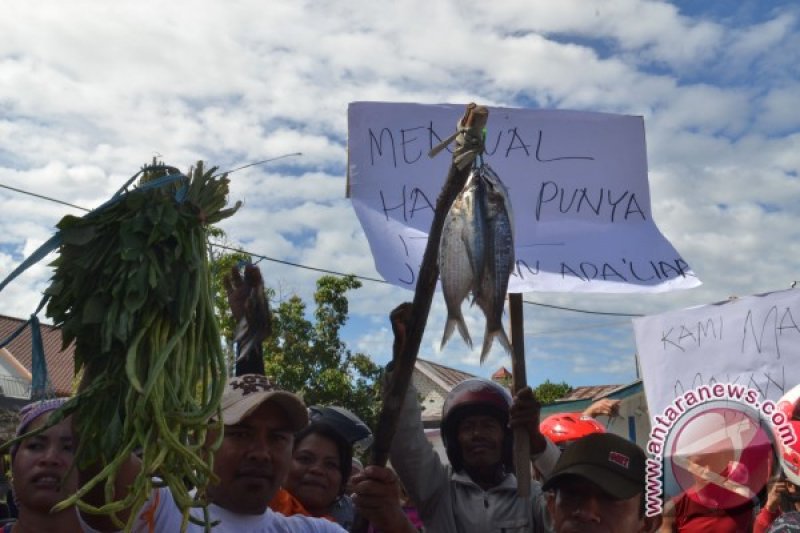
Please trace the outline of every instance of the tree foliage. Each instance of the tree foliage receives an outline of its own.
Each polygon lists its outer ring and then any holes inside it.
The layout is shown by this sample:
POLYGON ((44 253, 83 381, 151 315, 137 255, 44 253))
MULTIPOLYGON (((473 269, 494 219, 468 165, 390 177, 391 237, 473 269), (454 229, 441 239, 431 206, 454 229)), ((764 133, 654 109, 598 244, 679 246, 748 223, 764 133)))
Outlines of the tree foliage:
POLYGON ((572 391, 572 387, 565 382, 559 383, 553 383, 548 379, 533 389, 536 397, 542 404, 547 404, 552 403, 568 394, 572 391))
MULTIPOLYGON (((378 389, 380 369, 367 354, 352 352, 341 338, 340 333, 348 318, 349 304, 346 292, 360 288, 362 283, 353 276, 339 277, 327 275, 317 279, 314 305, 313 320, 309 319, 307 304, 296 294, 272 306, 272 335, 264 343, 265 373, 284 388, 302 396, 307 405, 337 405, 351 410, 373 428, 380 403, 378 389)), ((235 324, 231 315, 221 279, 232 267, 241 261, 247 262, 250 258, 241 254, 225 254, 217 260, 217 305, 220 311, 221 330, 226 339, 231 342, 235 324)), ((273 298, 275 292, 267 288, 268 297, 273 298)), ((262 270, 266 284, 269 275, 262 270)))
POLYGON ((349 308, 346 292, 360 287, 362 283, 352 276, 343 277, 323 276, 317 280, 317 289, 314 296, 316 306, 313 323, 306 318, 306 304, 296 295, 281 303, 273 311, 273 336, 267 340, 265 347, 265 364, 266 372, 284 386, 302 395, 308 405, 338 405, 350 409, 371 426, 374 421, 379 403, 376 388, 380 368, 365 354, 352 352, 340 338, 341 329, 347 321, 349 308))

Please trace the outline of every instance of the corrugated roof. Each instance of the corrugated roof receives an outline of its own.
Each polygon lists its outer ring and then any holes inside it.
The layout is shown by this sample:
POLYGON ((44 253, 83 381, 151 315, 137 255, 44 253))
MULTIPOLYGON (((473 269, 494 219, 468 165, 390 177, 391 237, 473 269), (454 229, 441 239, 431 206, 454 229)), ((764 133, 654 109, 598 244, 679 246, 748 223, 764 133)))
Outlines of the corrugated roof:
POLYGON ((442 387, 447 393, 460 382, 470 378, 476 378, 477 376, 423 359, 417 358, 415 368, 442 387))
POLYGON ((566 401, 589 399, 598 399, 606 396, 622 386, 623 385, 607 385, 585 386, 576 387, 567 395, 558 399, 559 402, 566 401))
MULTIPOLYGON (((50 325, 42 323, 40 327, 49 379, 57 396, 67 396, 71 394, 74 374, 74 344, 61 351, 62 341, 60 329, 50 325)), ((30 327, 26 327, 21 334, 5 348, 30 372, 32 371, 32 352, 30 327)), ((27 320, 0 315, 0 340, 4 340, 27 320)))
POLYGON ((644 390, 642 380, 640 379, 623 386, 599 386, 600 388, 607 387, 612 387, 613 389, 599 397, 598 396, 580 399, 560 399, 550 404, 542 405, 540 416, 545 417, 551 414, 567 412, 581 412, 587 408, 595 400, 602 398, 606 398, 620 400, 630 397, 636 394, 643 394, 644 390))

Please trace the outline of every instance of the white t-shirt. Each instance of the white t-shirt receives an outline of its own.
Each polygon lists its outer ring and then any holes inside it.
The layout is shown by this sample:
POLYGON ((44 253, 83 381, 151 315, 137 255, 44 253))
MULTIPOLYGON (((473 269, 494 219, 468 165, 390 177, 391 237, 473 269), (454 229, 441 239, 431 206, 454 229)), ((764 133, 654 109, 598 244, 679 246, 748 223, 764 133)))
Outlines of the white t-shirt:
MULTIPOLYGON (((262 515, 245 515, 232 512, 210 503, 208 510, 211 522, 220 521, 211 529, 212 533, 342 533, 346 532, 339 525, 324 519, 297 515, 287 517, 268 508, 262 515)), ((132 533, 179 533, 182 520, 181 512, 176 505, 168 488, 155 489, 149 501, 143 506, 132 529, 132 533)), ((189 522, 186 533, 201 533, 205 531, 203 526, 189 522)), ((82 529, 87 533, 100 533, 87 525, 81 517, 82 529)), ((203 514, 201 509, 192 510, 191 514, 202 522, 203 514)))

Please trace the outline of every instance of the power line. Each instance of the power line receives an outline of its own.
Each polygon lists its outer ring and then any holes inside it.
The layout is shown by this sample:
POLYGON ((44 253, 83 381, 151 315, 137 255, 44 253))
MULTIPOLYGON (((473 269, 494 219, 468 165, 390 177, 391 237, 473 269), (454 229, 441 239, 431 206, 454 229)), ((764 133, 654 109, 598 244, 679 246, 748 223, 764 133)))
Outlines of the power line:
POLYGON ((641 314, 623 313, 615 312, 595 311, 565 307, 524 300, 522 301, 532 305, 560 310, 578 312, 586 314, 594 314, 611 316, 632 317, 641 317, 646 315, 641 314))
POLYGON ((300 151, 295 153, 290 153, 279 156, 272 158, 259 161, 251 163, 229 170, 223 172, 215 175, 215 177, 219 175, 225 174, 229 174, 243 169, 279 160, 284 158, 300 156, 304 155, 300 151))
POLYGON ((568 333, 581 332, 592 329, 611 328, 621 326, 630 326, 630 321, 615 321, 613 322, 606 322, 598 324, 553 330, 547 330, 526 332, 526 337, 534 337, 568 333))
POLYGON ((353 274, 346 274, 339 272, 282 260, 254 253, 238 248, 228 246, 210 242, 209 244, 212 246, 247 255, 253 257, 290 266, 344 277, 350 275, 358 279, 387 284, 386 280, 353 274))
POLYGON ((67 202, 43 195, 23 190, 6 185, 0 183, 0 187, 14 191, 20 193, 49 201, 63 205, 75 208, 88 212, 91 210, 89 209, 75 205, 67 202))
MULTIPOLYGON (((88 212, 92 211, 87 208, 73 204, 54 198, 29 191, 27 191, 6 185, 0 183, 0 188, 3 188, 31 196, 74 208, 88 212)), ((216 174, 214 177, 225 174, 228 174, 251 167, 271 162, 290 157, 302 156, 302 152, 298 152, 294 153, 290 153, 275 157, 250 163, 239 167, 216 174)))
MULTIPOLYGON (((259 258, 259 259, 322 273, 340 276, 346 276, 351 275, 357 279, 379 283, 389 284, 386 280, 361 275, 347 274, 335 271, 287 261, 251 252, 241 249, 215 243, 208 243, 213 246, 259 258)), ((525 304, 564 311, 587 314, 610 316, 634 317, 645 316, 641 314, 597 311, 560 306, 527 300, 522 300, 525 304)), ((88 212, 92 210, 51 197, 5 185, 0 183, 0 187, 16 192, 63 205, 88 212)), ((230 171, 231 172, 255 165, 275 160, 271 159, 249 164, 230 171)), ((281 158, 301 154, 287 154, 281 158)))
MULTIPOLYGON (((350 275, 357 279, 379 283, 388 284, 386 280, 359 275, 353 274, 346 274, 339 272, 286 261, 250 252, 246 250, 210 242, 210 245, 216 247, 258 258, 264 260, 310 270, 344 277, 350 275)), ((526 300, 522 301, 526 304, 566 311, 588 314, 604 315, 609 316, 634 317, 645 316, 641 314, 595 311, 559 306, 526 300)))

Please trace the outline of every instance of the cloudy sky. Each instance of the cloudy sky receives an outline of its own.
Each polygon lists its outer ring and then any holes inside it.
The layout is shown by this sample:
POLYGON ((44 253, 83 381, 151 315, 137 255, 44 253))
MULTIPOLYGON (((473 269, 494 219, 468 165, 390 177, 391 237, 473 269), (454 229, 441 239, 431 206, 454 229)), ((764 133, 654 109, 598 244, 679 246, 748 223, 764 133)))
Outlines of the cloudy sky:
MULTIPOLYGON (((704 283, 700 288, 666 294, 632 295, 525 293, 527 379, 533 385, 549 379, 574 385, 624 383, 636 378, 631 315, 659 313, 748 294, 784 289, 800 277, 800 70, 800 9, 794 1, 727 0, 712 2, 669 2, 637 0, 369 1, 88 1, 8 1, 0 21, 0 276, 5 276, 50 236, 60 217, 83 212, 7 189, 14 187, 92 209, 110 197, 141 165, 156 156, 182 169, 201 159, 224 170, 298 151, 304 155, 232 173, 232 198, 245 201, 242 210, 223 225, 231 244, 272 259, 377 278, 368 244, 345 192, 347 104, 354 101, 445 103, 596 111, 644 116, 653 218, 704 283)), ((370 281, 350 295, 352 318, 346 330, 347 345, 386 363, 391 345, 387 316, 393 305, 412 298, 412 292, 370 281)), ((478 365, 479 344, 472 353, 456 338, 441 352, 437 349, 446 313, 440 293, 435 299, 419 356, 485 376, 511 361, 497 346, 483 367, 478 365)), ((0 293, 0 313, 26 318, 33 310, 50 274, 44 260, 0 293)), ((265 260, 258 264, 280 300, 294 293, 310 299, 318 273, 265 260)), ((482 331, 482 317, 468 310, 470 331, 482 331)))

